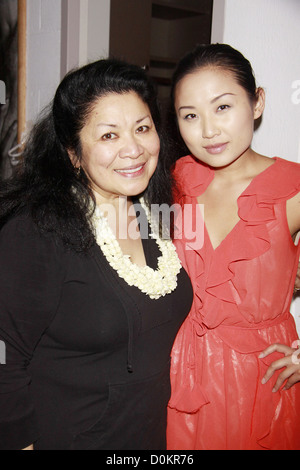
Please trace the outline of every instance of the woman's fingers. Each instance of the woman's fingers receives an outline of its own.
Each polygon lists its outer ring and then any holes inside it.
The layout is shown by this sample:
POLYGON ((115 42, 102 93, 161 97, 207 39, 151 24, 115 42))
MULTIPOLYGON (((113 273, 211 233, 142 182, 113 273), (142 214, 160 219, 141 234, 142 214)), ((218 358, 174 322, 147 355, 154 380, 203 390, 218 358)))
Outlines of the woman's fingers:
POLYGON ((259 358, 263 358, 275 352, 283 353, 286 356, 294 352, 294 349, 291 348, 286 345, 275 343, 265 349, 259 356, 259 358))
POLYGON ((283 353, 285 356, 273 362, 269 367, 267 371, 262 380, 263 385, 264 384, 269 381, 276 371, 284 369, 279 375, 275 384, 272 391, 277 392, 281 388, 285 381, 286 381, 284 389, 286 390, 290 388, 296 383, 300 381, 300 360, 298 354, 299 350, 290 347, 285 345, 279 344, 273 344, 267 348, 261 353, 259 357, 263 358, 275 352, 283 353))

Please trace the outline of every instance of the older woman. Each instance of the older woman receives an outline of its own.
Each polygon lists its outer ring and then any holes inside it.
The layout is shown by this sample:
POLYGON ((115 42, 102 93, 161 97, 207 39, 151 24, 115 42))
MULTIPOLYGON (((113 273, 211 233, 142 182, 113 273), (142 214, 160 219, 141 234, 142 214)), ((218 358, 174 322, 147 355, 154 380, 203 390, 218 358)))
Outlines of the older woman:
POLYGON ((167 403, 170 397, 169 361, 172 344, 178 330, 191 306, 192 289, 187 275, 181 266, 172 243, 157 235, 151 238, 150 205, 171 202, 170 180, 164 166, 163 148, 160 155, 160 123, 154 90, 143 71, 137 67, 113 60, 101 60, 68 74, 59 86, 50 110, 34 129, 25 149, 25 165, 20 175, 6 184, 0 194, 0 338, 6 349, 6 363, 0 367, 0 448, 5 449, 33 448, 38 449, 165 449, 167 403))

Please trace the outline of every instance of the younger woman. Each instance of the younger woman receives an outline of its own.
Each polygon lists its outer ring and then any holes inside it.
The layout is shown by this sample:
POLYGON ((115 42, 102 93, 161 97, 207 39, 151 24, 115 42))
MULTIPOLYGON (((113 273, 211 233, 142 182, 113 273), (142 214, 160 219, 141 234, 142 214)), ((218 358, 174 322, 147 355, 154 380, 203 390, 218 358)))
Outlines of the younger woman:
POLYGON ((204 242, 202 247, 191 249, 191 243, 183 238, 176 241, 178 251, 192 280, 195 294, 192 310, 178 333, 173 349, 171 374, 172 390, 168 419, 168 449, 300 449, 300 393, 299 343, 294 320, 289 311, 298 264, 300 245, 296 246, 295 239, 300 227, 300 166, 277 157, 268 158, 251 149, 254 123, 263 113, 265 97, 264 91, 256 86, 250 63, 237 51, 227 45, 214 44, 199 47, 183 59, 175 72, 173 84, 173 96, 179 131, 191 155, 178 159, 175 169, 175 176, 178 182, 177 200, 182 206, 204 204, 204 242))

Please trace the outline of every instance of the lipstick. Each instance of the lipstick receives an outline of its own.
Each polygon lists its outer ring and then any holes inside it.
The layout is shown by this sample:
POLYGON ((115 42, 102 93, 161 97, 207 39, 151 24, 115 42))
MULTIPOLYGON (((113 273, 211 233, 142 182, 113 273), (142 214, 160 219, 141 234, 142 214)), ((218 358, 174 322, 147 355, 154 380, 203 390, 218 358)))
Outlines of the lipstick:
POLYGON ((228 142, 224 143, 216 144, 212 145, 203 147, 205 148, 205 149, 208 153, 213 155, 222 153, 226 148, 228 143, 228 142))
POLYGON ((131 178, 137 177, 141 175, 143 173, 146 163, 142 163, 137 165, 122 169, 115 170, 115 172, 119 174, 124 177, 131 178))

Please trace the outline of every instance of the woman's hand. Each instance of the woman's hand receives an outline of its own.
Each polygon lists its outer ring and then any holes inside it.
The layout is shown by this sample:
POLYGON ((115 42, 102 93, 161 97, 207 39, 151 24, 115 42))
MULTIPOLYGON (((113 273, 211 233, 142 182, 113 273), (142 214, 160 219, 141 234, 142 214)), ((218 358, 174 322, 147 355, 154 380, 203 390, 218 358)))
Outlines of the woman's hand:
POLYGON ((268 369, 262 381, 263 384, 267 382, 273 375, 277 371, 281 369, 285 368, 280 374, 277 379, 276 383, 273 388, 272 392, 277 392, 282 386, 285 381, 287 381, 283 389, 287 390, 293 386, 296 383, 300 381, 300 348, 300 341, 295 341, 292 346, 295 346, 295 348, 280 344, 274 344, 265 349, 260 355, 259 358, 263 358, 267 356, 272 353, 276 352, 283 353, 285 357, 273 362, 268 369))

